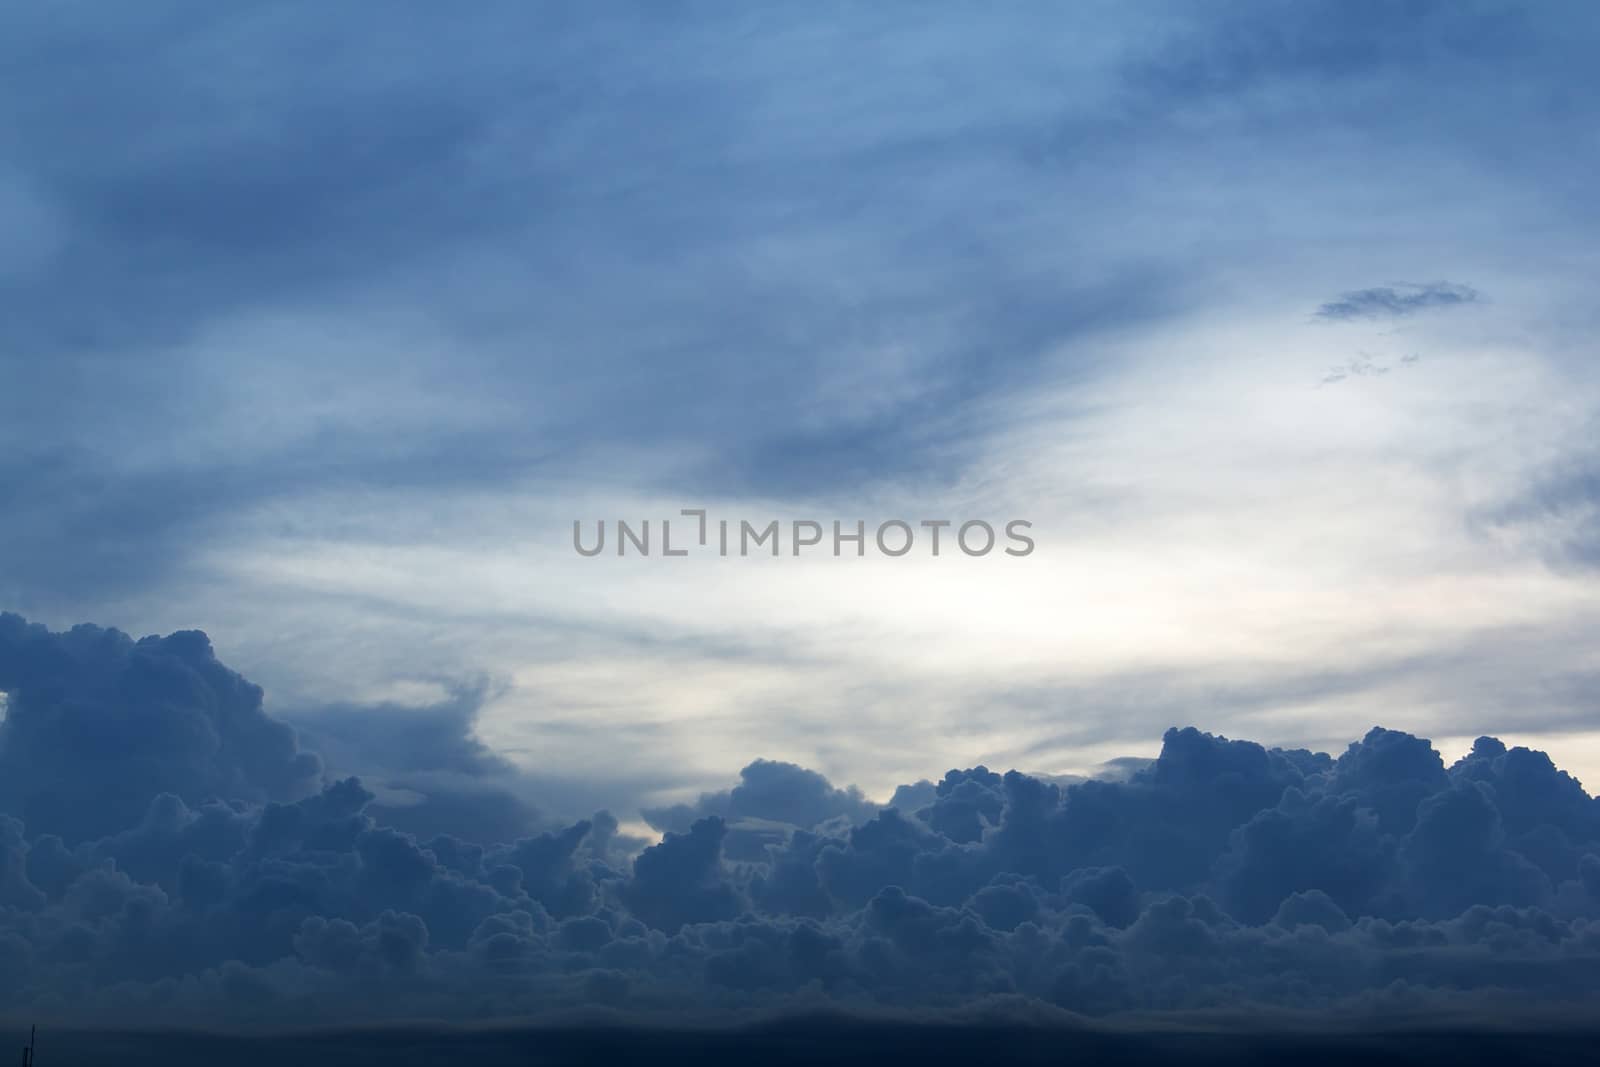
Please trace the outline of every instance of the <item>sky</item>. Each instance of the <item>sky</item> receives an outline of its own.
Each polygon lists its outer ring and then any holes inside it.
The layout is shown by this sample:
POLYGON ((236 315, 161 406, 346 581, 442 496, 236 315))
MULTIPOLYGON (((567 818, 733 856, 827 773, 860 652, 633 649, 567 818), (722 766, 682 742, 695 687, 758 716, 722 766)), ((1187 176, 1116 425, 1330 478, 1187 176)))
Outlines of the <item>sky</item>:
POLYGON ((920 19, 907 5, 495 5, 466 20, 428 5, 140 5, 123 11, 71 3, 8 12, 0 59, 14 88, 0 112, 1 286, 0 482, 13 505, 0 532, 0 603, 57 628, 88 620, 140 634, 204 628, 285 718, 313 725, 330 707, 470 705, 478 738, 539 777, 530 798, 575 812, 694 796, 758 755, 803 762, 884 798, 898 783, 968 758, 1049 773, 1083 772, 1116 755, 1154 756, 1162 729, 1182 724, 1334 751, 1375 723, 1421 732, 1459 755, 1485 730, 1540 743, 1588 781, 1600 780, 1593 644, 1597 621, 1593 364, 1595 13, 1577 4, 1028 5, 920 19), (1028 520, 1038 549, 1026 558, 585 559, 571 549, 571 522, 672 517, 685 507, 738 518, 1028 520))
POLYGON ((1524 952, 1519 1007, 1593 988, 1600 903, 1600 364, 1595 360, 1600 9, 1585 3, 597 3, 90 3, 0 8, 0 857, 0 992, 48 1016, 319 1021, 314 1002, 459 1019, 583 1004, 648 1017, 835 1005, 987 1005, 1002 1014, 1214 1011, 1234 997, 1284 1013, 1494 1009, 1493 954, 1524 952), (780 529, 779 554, 616 555, 618 520, 692 540, 688 510, 780 529), (868 530, 864 554, 789 550, 797 520, 868 530), (975 519, 1002 532, 995 551, 969 556, 950 540, 975 519), (872 530, 898 519, 917 536, 902 557, 871 545, 872 530), (574 548, 604 521, 613 539, 593 558, 574 548), (1009 522, 1024 522, 1032 551, 1003 552, 1009 522), (935 556, 922 521, 950 522, 935 556))

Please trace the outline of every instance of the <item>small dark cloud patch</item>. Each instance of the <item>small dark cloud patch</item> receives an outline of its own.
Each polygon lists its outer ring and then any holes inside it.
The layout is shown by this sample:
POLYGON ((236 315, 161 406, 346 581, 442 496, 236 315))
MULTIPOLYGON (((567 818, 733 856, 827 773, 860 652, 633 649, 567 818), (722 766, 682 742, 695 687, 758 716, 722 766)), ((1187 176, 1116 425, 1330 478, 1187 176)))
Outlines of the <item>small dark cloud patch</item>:
POLYGON ((1357 356, 1345 362, 1331 366, 1318 385, 1335 385, 1353 378, 1373 378, 1385 376, 1393 370, 1408 368, 1420 362, 1420 355, 1414 351, 1400 356, 1397 363, 1382 362, 1388 357, 1360 351, 1357 356))
POLYGON ((1336 384, 1352 377, 1375 377, 1385 375, 1391 370, 1389 366, 1379 363, 1365 352, 1348 362, 1331 367, 1328 372, 1321 380, 1321 384, 1327 385, 1336 384))
POLYGON ((1482 302, 1482 295, 1472 287, 1448 282, 1436 282, 1423 284, 1401 283, 1346 292, 1337 299, 1321 305, 1315 314, 1318 319, 1338 321, 1392 318, 1406 316, 1425 310, 1448 308, 1482 302))

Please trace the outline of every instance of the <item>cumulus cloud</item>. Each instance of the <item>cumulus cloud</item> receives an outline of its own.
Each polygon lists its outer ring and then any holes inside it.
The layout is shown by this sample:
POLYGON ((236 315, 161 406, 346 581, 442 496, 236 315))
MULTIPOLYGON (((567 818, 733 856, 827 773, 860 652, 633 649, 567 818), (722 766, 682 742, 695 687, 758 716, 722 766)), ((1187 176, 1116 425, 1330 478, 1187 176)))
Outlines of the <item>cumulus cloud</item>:
POLYGON ((0 731, 0 795, 6 808, 27 819, 34 832, 54 833, 73 843, 119 829, 121 820, 160 792, 193 801, 210 797, 248 802, 299 797, 316 787, 322 765, 314 754, 299 751, 294 731, 262 710, 262 690, 218 662, 204 633, 190 631, 135 641, 120 632, 87 625, 56 634, 11 614, 0 614, 0 688, 7 692, 6 716, 0 731))
POLYGON ((445 682, 441 699, 414 703, 335 704, 299 710, 291 718, 305 745, 316 750, 331 774, 360 774, 377 795, 370 811, 384 823, 426 837, 446 832, 482 843, 509 839, 549 826, 527 796, 528 783, 511 762, 494 752, 475 735, 478 717, 492 686, 482 679, 469 682, 445 682))
POLYGON ((1435 282, 1425 284, 1401 283, 1346 292, 1335 300, 1323 303, 1317 310, 1316 317, 1329 320, 1378 319, 1406 316, 1422 310, 1445 308, 1480 302, 1482 298, 1478 291, 1468 286, 1447 282, 1435 282))
POLYGON ((637 1019, 740 1020, 796 1010, 962 1013, 998 1002, 1079 1016, 1133 1019, 1164 1011, 1444 1013, 1472 1004, 1511 1019, 1526 1009, 1586 1011, 1600 982, 1600 803, 1541 753, 1483 738, 1451 766, 1422 738, 1377 727, 1336 757, 1172 728, 1156 760, 1126 765, 1117 777, 1063 782, 978 766, 902 789, 881 808, 801 767, 757 760, 733 789, 649 816, 667 833, 643 849, 605 811, 556 829, 489 841, 395 827, 359 778, 332 778, 263 707, 260 691, 217 661, 201 633, 141 640, 89 626, 58 633, 6 616, 0 664, 11 710, 0 738, 7 792, 0 824, 0 984, 13 1007, 54 1020, 297 1023, 426 1016, 459 1020, 604 1009, 637 1019), (85 737, 116 736, 132 758, 125 774, 85 737), (60 771, 54 793, 28 765, 60 771), (732 848, 736 826, 763 829, 732 848))
POLYGON ((812 829, 832 820, 842 820, 846 825, 861 822, 875 813, 879 807, 866 799, 857 788, 837 789, 822 775, 790 763, 758 759, 740 771, 741 783, 730 790, 701 795, 695 803, 643 809, 642 816, 655 830, 685 832, 698 820, 713 815, 760 841, 763 831, 769 833, 784 828, 812 829))

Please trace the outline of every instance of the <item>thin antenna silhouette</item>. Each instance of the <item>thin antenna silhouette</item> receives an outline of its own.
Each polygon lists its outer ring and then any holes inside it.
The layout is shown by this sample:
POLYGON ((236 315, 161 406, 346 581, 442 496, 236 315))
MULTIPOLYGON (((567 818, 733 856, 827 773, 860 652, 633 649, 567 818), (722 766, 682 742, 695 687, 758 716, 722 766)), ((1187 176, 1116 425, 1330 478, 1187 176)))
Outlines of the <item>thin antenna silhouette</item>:
POLYGON ((23 1067, 33 1067, 34 1059, 34 1053, 36 1038, 36 1024, 30 1026, 30 1036, 28 1045, 23 1048, 23 1067))

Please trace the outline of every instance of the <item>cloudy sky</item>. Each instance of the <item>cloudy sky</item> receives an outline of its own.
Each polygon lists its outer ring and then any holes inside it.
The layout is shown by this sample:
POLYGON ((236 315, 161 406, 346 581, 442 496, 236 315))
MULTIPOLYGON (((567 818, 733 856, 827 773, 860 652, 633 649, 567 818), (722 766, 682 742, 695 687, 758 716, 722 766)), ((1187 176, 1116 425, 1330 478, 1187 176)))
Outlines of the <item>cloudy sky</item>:
MULTIPOLYGON (((1100 1034, 1290 1031, 1593 1027, 1600 1007, 1600 322, 1599 7, 1587 2, 739 3, 81 2, 0 5, 0 1044, 36 1020, 74 1063, 242 1059, 194 1030, 295 1031, 249 1053, 340 1061, 395 1041, 381 1028, 335 1038, 317 1028, 405 1022, 405 1055, 521 1062, 627 1038, 669 1063, 690 1027, 790 1021, 745 1039, 845 1049, 868 1022, 947 1059, 1058 1047, 1006 1027, 1100 1034), (1027 532, 1032 552, 961 552, 955 530, 976 520, 1027 532), (720 522, 779 525, 778 554, 715 551, 720 522), (868 530, 864 551, 791 550, 799 522, 868 530), (617 555, 619 519, 652 530, 652 552, 617 555)), ((1532 1054, 1474 1040, 1468 1059, 1532 1054)))
POLYGON ((1600 778, 1600 471, 1595 314, 1600 14, 1589 4, 954 5, 935 19, 917 5, 477 4, 472 18, 427 4, 62 4, 10 6, 0 22, 0 605, 57 629, 88 620, 139 634, 199 628, 340 771, 462 771, 404 740, 443 736, 450 758, 512 766, 517 795, 548 813, 631 812, 725 786, 753 756, 794 761, 885 801, 896 785, 974 762, 1058 775, 1155 752, 1173 724, 1337 753, 1376 724, 1432 737, 1450 762, 1484 732, 1545 749, 1592 787, 1600 778), (673 517, 686 507, 729 518, 1030 520, 1038 549, 1028 557, 581 558, 571 523, 673 517))

